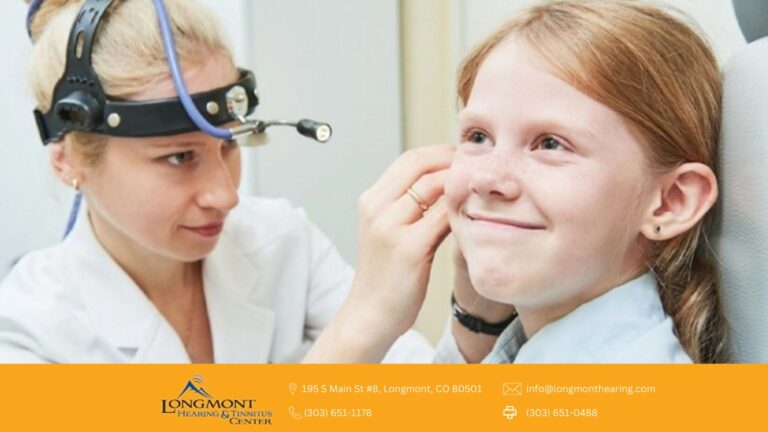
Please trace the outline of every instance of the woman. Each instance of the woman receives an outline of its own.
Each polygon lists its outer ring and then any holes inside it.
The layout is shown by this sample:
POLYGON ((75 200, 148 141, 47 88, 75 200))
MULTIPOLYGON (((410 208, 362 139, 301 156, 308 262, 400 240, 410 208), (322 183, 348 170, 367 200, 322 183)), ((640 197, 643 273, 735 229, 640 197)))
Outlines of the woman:
MULTIPOLYGON (((445 187, 450 225, 460 251, 453 320, 438 350, 438 361, 460 362, 571 363, 676 363, 724 361, 725 325, 718 300, 717 267, 707 240, 717 196, 716 161, 720 114, 721 81, 715 58, 704 40, 682 21, 655 7, 628 1, 554 1, 531 8, 505 24, 467 57, 460 70, 459 89, 461 138, 445 187), (470 330, 493 329, 510 322, 499 336, 496 330, 478 334, 470 330)), ((400 329, 381 323, 381 343, 385 346, 400 329)), ((309 355, 331 355, 318 344, 309 355)), ((413 308, 402 308, 407 323, 413 308)), ((408 301, 419 301, 421 293, 412 295, 408 301)), ((377 341, 349 342, 357 343, 375 346, 377 341)))
MULTIPOLYGON (((59 179, 84 195, 85 205, 72 232, 62 244, 24 256, 0 286, 0 362, 112 363, 129 362, 222 362, 227 363, 298 362, 341 305, 355 276, 328 240, 303 214, 282 200, 237 197, 240 176, 240 155, 237 143, 196 132, 159 137, 133 138, 70 131, 51 146, 51 163, 59 179)), ((155 9, 149 0, 118 2, 108 9, 94 39, 92 63, 106 94, 114 100, 147 101, 176 97, 160 35, 155 9)), ((239 73, 210 11, 193 1, 167 0, 167 5, 185 80, 191 94, 227 86, 238 80, 239 73)), ((83 1, 44 0, 31 21, 31 35, 35 44, 29 79, 41 113, 49 111, 56 84, 65 68, 67 41, 83 1)), ((453 153, 449 148, 419 152, 429 163, 417 157, 404 169, 416 182, 424 172, 446 169, 453 153)), ((416 361, 431 353, 420 337, 410 334, 389 358, 399 361, 416 361)), ((440 236, 448 229, 444 212, 427 235, 440 236)), ((400 252, 399 266, 415 262, 400 252)), ((358 285, 368 277, 358 272, 358 285)))

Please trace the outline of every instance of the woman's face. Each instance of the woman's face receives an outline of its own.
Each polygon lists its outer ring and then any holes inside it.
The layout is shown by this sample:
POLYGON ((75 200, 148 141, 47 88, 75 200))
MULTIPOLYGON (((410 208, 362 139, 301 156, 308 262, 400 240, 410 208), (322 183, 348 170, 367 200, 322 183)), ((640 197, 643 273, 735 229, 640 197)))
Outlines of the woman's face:
POLYGON ((470 97, 460 115, 461 138, 446 186, 450 223, 457 242, 466 259, 471 279, 476 289, 487 298, 521 307, 553 307, 567 310, 636 275, 642 267, 642 241, 639 233, 643 209, 649 204, 652 180, 639 142, 616 112, 586 95, 551 73, 540 59, 522 43, 510 38, 496 47, 481 65, 470 97))
MULTIPOLYGON (((187 262, 195 261, 207 255, 216 245, 222 225, 228 213, 238 202, 237 189, 240 179, 240 154, 236 144, 220 140, 201 132, 166 137, 134 139, 130 138, 110 138, 102 159, 96 167, 85 171, 83 190, 87 197, 91 218, 101 240, 136 252, 147 251, 162 257, 187 262)), ((237 72, 230 62, 221 57, 212 57, 201 65, 187 68, 184 75, 189 91, 193 93, 209 90, 233 83, 237 78, 237 72)), ((171 80, 164 80, 150 86, 135 96, 136 101, 175 97, 176 93, 171 80)))

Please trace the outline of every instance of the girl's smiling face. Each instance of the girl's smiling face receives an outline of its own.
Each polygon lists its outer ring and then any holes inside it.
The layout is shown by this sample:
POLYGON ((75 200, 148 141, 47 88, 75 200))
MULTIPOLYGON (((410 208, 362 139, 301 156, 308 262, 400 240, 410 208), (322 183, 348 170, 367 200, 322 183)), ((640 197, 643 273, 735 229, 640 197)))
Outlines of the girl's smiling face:
POLYGON ((480 66, 469 98, 460 115, 461 138, 446 186, 446 193, 452 230, 466 259, 471 279, 478 292, 488 298, 524 309, 548 310, 547 315, 561 316, 582 303, 636 276, 644 267, 645 243, 640 231, 644 211, 651 203, 654 177, 644 156, 641 143, 618 113, 581 92, 552 73, 536 53, 511 36, 494 48, 480 66))

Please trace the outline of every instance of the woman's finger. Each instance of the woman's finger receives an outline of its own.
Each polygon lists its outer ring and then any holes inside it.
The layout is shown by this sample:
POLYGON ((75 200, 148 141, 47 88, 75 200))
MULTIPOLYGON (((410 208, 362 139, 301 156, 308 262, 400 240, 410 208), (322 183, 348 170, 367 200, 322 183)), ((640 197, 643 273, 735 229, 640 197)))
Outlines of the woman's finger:
POLYGON ((426 246, 429 254, 432 258, 434 253, 442 242, 450 232, 447 207, 445 200, 438 200, 424 216, 409 227, 409 241, 426 246))
POLYGON ((433 173, 425 174, 414 183, 404 194, 385 210, 383 216, 389 218, 399 224, 410 224, 422 218, 422 216, 429 208, 433 206, 444 193, 444 185, 449 171, 445 169, 433 173))
POLYGON ((455 146, 451 145, 437 145, 408 151, 398 158, 385 172, 380 178, 365 194, 370 201, 370 205, 376 209, 380 209, 390 204, 398 199, 423 175, 448 168, 452 162, 455 146))

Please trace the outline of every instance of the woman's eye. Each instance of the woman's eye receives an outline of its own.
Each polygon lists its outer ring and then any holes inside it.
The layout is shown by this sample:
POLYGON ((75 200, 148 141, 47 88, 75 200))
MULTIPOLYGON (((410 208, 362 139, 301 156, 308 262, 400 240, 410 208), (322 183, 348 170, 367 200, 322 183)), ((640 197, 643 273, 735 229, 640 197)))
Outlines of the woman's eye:
POLYGON ((476 144, 485 144, 489 139, 485 133, 477 131, 469 131, 465 136, 465 141, 476 144))
POLYGON ((554 150, 565 149, 564 145, 559 141, 555 138, 550 136, 546 136, 541 139, 535 146, 534 148, 545 150, 554 150))
POLYGON ((194 160, 194 151, 184 151, 186 152, 181 152, 173 154, 165 158, 165 160, 173 165, 182 165, 190 163, 194 160))

